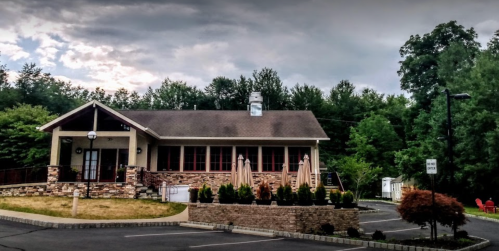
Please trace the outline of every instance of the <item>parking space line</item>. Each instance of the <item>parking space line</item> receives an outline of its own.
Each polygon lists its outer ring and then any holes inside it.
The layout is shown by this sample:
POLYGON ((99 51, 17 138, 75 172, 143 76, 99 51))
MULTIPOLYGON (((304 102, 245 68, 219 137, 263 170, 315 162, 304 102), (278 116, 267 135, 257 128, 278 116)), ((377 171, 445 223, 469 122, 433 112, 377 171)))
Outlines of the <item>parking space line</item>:
POLYGON ((194 246, 190 246, 190 248, 198 248, 203 247, 216 246, 231 245, 235 245, 251 243, 266 242, 273 241, 277 241, 285 239, 283 238, 280 238, 276 239, 270 239, 262 240, 252 241, 238 242, 228 243, 212 244, 200 245, 194 246))
POLYGON ((352 248, 346 249, 336 250, 339 251, 346 251, 353 250, 364 249, 367 247, 355 247, 357 248, 352 248))
POLYGON ((401 220, 401 218, 397 218, 395 219, 391 219, 383 220, 375 221, 363 222, 358 223, 360 224, 365 224, 374 223, 383 222, 390 221, 401 220))
MULTIPOLYGON (((417 228, 403 229, 399 230, 385 231, 383 231, 383 233, 387 233, 400 232, 406 231, 417 230, 421 230, 421 228, 419 227, 417 228)), ((372 233, 366 233, 366 235, 369 235, 374 233, 374 232, 372 233)))
POLYGON ((174 235, 191 234, 211 233, 219 233, 224 231, 203 231, 201 232, 187 232, 171 233, 157 234, 153 234, 135 235, 130 235, 124 236, 125 238, 134 237, 140 237, 153 236, 157 236, 174 235))

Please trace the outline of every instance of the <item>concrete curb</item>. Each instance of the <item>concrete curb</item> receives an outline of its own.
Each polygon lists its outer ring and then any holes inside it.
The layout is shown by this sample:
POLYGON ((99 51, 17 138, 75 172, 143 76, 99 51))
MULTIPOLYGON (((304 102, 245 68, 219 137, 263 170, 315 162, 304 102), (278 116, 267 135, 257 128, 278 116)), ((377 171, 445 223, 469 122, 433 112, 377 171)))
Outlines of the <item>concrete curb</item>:
POLYGON ((17 217, 7 216, 0 215, 0 219, 15 222, 33 225, 47 228, 66 229, 71 229, 94 228, 111 228, 134 227, 140 227, 163 226, 178 226, 182 221, 155 222, 116 222, 84 223, 60 223, 44 221, 28 219, 21 218, 17 217))
POLYGON ((190 223, 180 223, 180 225, 178 226, 184 227, 195 228, 209 230, 214 230, 215 228, 215 226, 205 225, 190 223))
POLYGON ((358 201, 367 202, 377 202, 389 204, 399 205, 401 203, 391 201, 377 200, 373 200, 365 199, 367 200, 362 199, 358 201))
POLYGON ((253 235, 267 237, 273 238, 277 236, 276 235, 275 233, 266 232, 254 231, 239 229, 234 229, 233 228, 232 233, 241 234, 253 235))
MULTIPOLYGON (((354 240, 352 239, 337 237, 322 236, 318 235, 289 232, 264 229, 241 227, 231 225, 197 222, 187 222, 189 223, 210 226, 214 226, 216 229, 229 231, 242 233, 253 232, 259 232, 261 237, 265 234, 273 233, 275 237, 283 237, 299 239, 320 241, 351 245, 376 248, 381 248, 391 250, 404 250, 417 251, 421 250, 428 251, 451 251, 446 249, 426 248, 404 245, 384 243, 373 241, 354 240)), ((482 242, 469 247, 453 251, 472 251, 484 248, 490 245, 490 241, 479 237, 471 236, 471 237, 483 240, 482 242)))
POLYGON ((499 223, 499 220, 497 219, 488 218, 483 216, 478 216, 469 214, 465 214, 466 217, 472 218, 479 219, 492 222, 499 223))

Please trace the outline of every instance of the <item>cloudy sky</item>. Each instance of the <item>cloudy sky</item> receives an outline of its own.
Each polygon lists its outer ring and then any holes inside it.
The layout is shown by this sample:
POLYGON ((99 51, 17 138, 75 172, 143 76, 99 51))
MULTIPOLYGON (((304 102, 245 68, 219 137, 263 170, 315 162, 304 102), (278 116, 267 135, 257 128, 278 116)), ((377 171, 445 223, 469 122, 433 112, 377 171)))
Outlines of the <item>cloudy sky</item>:
POLYGON ((306 0, 210 1, 184 0, 165 1, 153 0, 85 0, 48 0, 44 1, 2 0, 0 7, 0 63, 8 65, 12 79, 25 62, 33 62, 59 78, 92 89, 99 86, 111 92, 121 87, 142 92, 149 86, 157 88, 165 77, 181 80, 203 89, 214 77, 221 76, 236 78, 240 75, 250 76, 253 71, 266 67, 272 68, 278 72, 285 85, 291 87, 297 83, 314 85, 326 91, 343 79, 348 79, 359 88, 370 87, 384 93, 401 94, 397 72, 401 59, 398 50, 411 35, 431 32, 436 25, 453 20, 467 28, 474 27, 479 35, 479 39, 483 47, 495 31, 499 29, 499 0, 462 1, 458 0, 362 0, 306 0))

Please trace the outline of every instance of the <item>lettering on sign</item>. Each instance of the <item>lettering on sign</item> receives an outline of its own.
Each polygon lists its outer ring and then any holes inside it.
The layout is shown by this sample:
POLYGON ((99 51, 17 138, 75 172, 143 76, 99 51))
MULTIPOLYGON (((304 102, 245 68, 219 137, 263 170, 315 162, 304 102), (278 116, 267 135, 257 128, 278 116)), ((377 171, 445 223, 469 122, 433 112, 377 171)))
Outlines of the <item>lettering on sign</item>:
POLYGON ((435 159, 428 159, 427 158, 426 163, 427 174, 437 174, 437 160, 435 159))

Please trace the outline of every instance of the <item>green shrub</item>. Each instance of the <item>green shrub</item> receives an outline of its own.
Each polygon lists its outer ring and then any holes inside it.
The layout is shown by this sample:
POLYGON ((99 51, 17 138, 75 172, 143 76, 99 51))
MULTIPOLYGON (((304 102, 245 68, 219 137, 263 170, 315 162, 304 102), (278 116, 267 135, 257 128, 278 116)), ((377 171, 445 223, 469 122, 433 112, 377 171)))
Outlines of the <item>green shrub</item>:
POLYGON ((284 200, 284 186, 280 185, 277 190, 276 195, 279 201, 280 200, 284 200))
POLYGON ((330 199, 333 204, 337 204, 341 202, 341 199, 342 195, 340 191, 339 190, 331 189, 330 192, 330 199))
POLYGON ((244 203, 245 202, 247 203, 253 201, 255 197, 250 186, 247 184, 243 184, 238 190, 239 199, 244 203))
POLYGON ((360 234, 358 230, 352 227, 349 227, 347 230, 347 235, 352 238, 360 238, 360 234))
POLYGON ((211 187, 210 187, 205 184, 203 184, 203 186, 199 189, 198 194, 198 196, 199 200, 203 200, 212 198, 212 194, 213 195, 211 187))
POLYGON ((378 230, 377 230, 373 233, 372 238, 374 240, 386 240, 386 236, 385 233, 384 235, 382 231, 378 230))
POLYGON ((230 183, 226 185, 226 188, 227 198, 230 199, 234 200, 235 198, 235 193, 234 186, 230 183))
POLYGON ((260 200, 270 200, 271 198, 271 193, 270 188, 267 182, 266 181, 262 181, 259 186, 257 190, 257 198, 260 200))
POLYGON ((290 184, 289 183, 284 186, 283 197, 284 195, 284 200, 289 201, 294 201, 292 189, 290 184))
POLYGON ((343 194, 342 199, 344 204, 351 204, 354 200, 354 196, 352 192, 351 191, 347 191, 343 194))
POLYGON ((300 186, 297 192, 298 200, 298 204, 303 205, 308 205, 312 204, 312 193, 311 193, 309 185, 306 183, 301 185, 300 186))
POLYGON ((227 195, 227 190, 226 185, 222 184, 219 188, 218 193, 218 199, 221 200, 226 200, 228 196, 227 195))
POLYGON ((319 201, 322 201, 326 199, 326 190, 322 182, 320 182, 316 189, 315 194, 315 199, 319 201))

